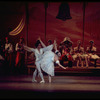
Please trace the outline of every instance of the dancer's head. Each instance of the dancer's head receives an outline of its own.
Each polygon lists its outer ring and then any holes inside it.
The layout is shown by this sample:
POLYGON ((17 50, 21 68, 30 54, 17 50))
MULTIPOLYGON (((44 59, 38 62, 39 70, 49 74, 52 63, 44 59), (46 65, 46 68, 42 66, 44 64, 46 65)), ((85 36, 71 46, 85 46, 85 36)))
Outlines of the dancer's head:
POLYGON ((49 44, 47 45, 49 45, 53 44, 52 43, 51 39, 50 41, 49 39, 47 43, 49 44))
POLYGON ((24 38, 22 37, 21 36, 19 42, 22 43, 24 42, 24 38))
POLYGON ((39 40, 37 40, 35 44, 35 47, 40 49, 41 48, 41 44, 39 40))
POLYGON ((81 40, 78 40, 77 43, 78 46, 82 45, 81 44, 81 40))
POLYGON ((9 44, 9 40, 7 36, 5 39, 7 44, 8 42, 9 44))
POLYGON ((93 42, 95 41, 91 40, 89 42, 91 46, 95 43, 93 42))
POLYGON ((57 50, 56 55, 59 57, 61 57, 61 53, 58 51, 57 50))

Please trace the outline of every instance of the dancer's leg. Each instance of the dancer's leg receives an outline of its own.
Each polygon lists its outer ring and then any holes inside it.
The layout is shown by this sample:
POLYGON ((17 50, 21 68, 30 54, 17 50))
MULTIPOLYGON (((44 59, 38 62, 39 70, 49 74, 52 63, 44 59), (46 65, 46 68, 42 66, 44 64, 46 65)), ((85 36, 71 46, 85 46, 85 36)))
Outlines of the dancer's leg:
POLYGON ((88 57, 87 56, 85 57, 86 67, 88 67, 88 57))
POLYGON ((79 67, 79 60, 77 60, 77 67, 79 67))
POLYGON ((81 60, 81 67, 84 67, 84 62, 85 61, 81 60))
POLYGON ((84 67, 83 59, 80 55, 79 59, 81 64, 81 67, 84 67))
POLYGON ((37 69, 35 69, 35 71, 33 73, 33 77, 32 82, 37 82, 36 78, 35 80, 37 73, 37 69))
POLYGON ((49 83, 51 83, 51 75, 48 75, 49 79, 49 83))
POLYGON ((42 80, 40 83, 44 83, 45 82, 43 76, 43 74, 42 74, 39 62, 37 63, 36 64, 39 75, 42 80))

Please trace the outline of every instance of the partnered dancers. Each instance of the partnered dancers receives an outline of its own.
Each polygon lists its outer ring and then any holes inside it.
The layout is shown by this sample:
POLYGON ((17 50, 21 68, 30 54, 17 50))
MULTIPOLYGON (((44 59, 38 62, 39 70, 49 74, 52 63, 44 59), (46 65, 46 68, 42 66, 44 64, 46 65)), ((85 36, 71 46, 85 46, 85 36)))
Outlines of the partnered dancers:
MULTIPOLYGON (((57 58, 53 52, 51 51, 55 45, 55 42, 52 44, 46 47, 41 40, 37 40, 35 46, 37 48, 32 48, 25 45, 24 44, 24 49, 28 51, 29 52, 34 52, 34 53, 36 57, 35 63, 36 67, 35 71, 33 73, 33 77, 32 82, 37 82, 36 78, 35 80, 37 73, 37 71, 41 79, 40 83, 45 83, 43 75, 41 69, 47 73, 51 75, 53 76, 54 74, 54 64, 53 66, 54 62, 52 61, 56 61, 57 64, 63 68, 62 64, 61 66, 57 58), (42 48, 43 45, 44 48, 42 48)), ((49 78, 49 82, 51 82, 51 76, 49 78)))

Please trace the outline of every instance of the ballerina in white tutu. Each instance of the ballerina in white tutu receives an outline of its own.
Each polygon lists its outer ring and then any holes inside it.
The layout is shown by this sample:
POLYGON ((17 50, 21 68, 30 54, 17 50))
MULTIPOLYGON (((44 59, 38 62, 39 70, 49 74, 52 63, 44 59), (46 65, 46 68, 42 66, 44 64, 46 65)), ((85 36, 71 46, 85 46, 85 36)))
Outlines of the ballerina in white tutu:
MULTIPOLYGON (((54 68, 55 70, 54 66, 54 62, 60 66, 61 68, 66 69, 66 68, 61 65, 59 61, 59 59, 57 55, 57 53, 56 55, 53 51, 52 53, 52 48, 49 50, 44 52, 44 55, 43 53, 42 58, 40 63, 41 65, 41 69, 48 74, 49 78, 49 82, 51 83, 51 76, 52 76, 56 75, 54 73, 54 68)), ((58 52, 57 48, 56 43, 56 41, 54 41, 54 46, 55 52, 58 52)), ((40 39, 41 44, 43 44, 43 43, 40 39)), ((60 53, 58 53, 58 54, 59 54, 60 53)))
POLYGON ((58 59, 58 57, 54 52, 50 51, 46 51, 42 56, 41 62, 41 66, 42 70, 48 74, 49 76, 49 82, 51 82, 51 76, 54 76, 54 62, 60 66, 61 68, 66 69, 66 68, 61 65, 58 59))
POLYGON ((29 52, 34 53, 36 58, 35 62, 36 68, 34 72, 33 73, 33 77, 32 82, 37 82, 37 80, 35 79, 38 72, 38 76, 39 75, 41 79, 40 83, 45 83, 42 72, 41 71, 41 66, 40 68, 41 64, 41 60, 43 57, 42 58, 43 53, 49 50, 52 50, 53 46, 53 44, 52 44, 46 47, 44 44, 43 45, 42 42, 40 44, 40 41, 38 39, 35 45, 36 48, 32 48, 25 45, 24 44, 24 49, 29 52), (42 45, 43 47, 42 49, 41 45, 42 44, 42 45))

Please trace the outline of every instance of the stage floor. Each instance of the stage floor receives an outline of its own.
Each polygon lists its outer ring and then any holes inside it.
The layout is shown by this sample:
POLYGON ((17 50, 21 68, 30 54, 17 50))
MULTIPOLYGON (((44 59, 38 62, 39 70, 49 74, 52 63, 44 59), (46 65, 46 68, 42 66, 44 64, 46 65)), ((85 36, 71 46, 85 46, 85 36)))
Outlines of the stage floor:
POLYGON ((28 99, 32 98, 37 99, 45 99, 43 98, 50 99, 58 99, 69 98, 73 99, 78 98, 85 98, 83 99, 89 98, 93 99, 100 98, 100 76, 77 76, 57 75, 53 77, 52 78, 52 83, 49 83, 48 80, 48 76, 46 75, 44 75, 45 83, 39 83, 40 81, 40 77, 38 77, 36 78, 38 82, 36 83, 32 83, 32 75, 10 75, 8 76, 0 76, 0 98, 7 98, 5 99, 12 98, 21 98, 28 99))

